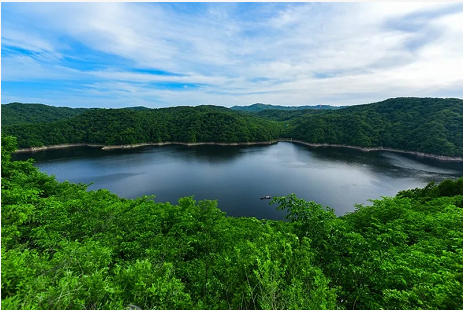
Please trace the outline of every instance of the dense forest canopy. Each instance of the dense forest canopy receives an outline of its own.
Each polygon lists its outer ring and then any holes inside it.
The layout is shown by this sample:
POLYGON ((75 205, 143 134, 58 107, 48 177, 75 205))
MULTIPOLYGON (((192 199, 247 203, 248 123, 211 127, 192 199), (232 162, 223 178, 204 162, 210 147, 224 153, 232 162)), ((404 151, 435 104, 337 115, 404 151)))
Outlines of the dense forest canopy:
POLYGON ((63 119, 67 119, 80 114, 88 109, 83 108, 79 108, 57 107, 40 104, 26 104, 15 102, 13 103, 1 105, 1 122, 2 126, 6 126, 15 124, 38 123, 51 122, 63 119))
POLYGON ((20 124, 3 127, 4 133, 16 136, 20 147, 51 145, 66 143, 93 143, 111 145, 172 141, 177 142, 244 142, 267 141, 278 138, 283 126, 278 122, 266 120, 250 115, 232 111, 224 107, 212 106, 200 106, 196 107, 180 107, 144 110, 120 109, 105 109, 89 110, 71 119, 64 119, 59 121, 36 124, 20 124))
POLYGON ((460 309, 463 301, 463 178, 430 184, 422 189, 405 190, 392 197, 372 201, 372 206, 356 205, 356 212, 337 218, 332 210, 315 203, 301 200, 293 195, 274 198, 271 203, 287 215, 287 221, 276 221, 229 217, 219 209, 220 202, 208 200, 195 201, 193 197, 180 198, 176 205, 156 202, 155 197, 141 197, 133 200, 121 198, 106 190, 88 191, 85 184, 61 183, 34 168, 32 161, 11 161, 11 153, 16 149, 16 138, 2 135, 1 159, 2 247, 1 289, 2 309, 315 309, 460 309))
POLYGON ((329 111, 323 114, 306 114, 301 117, 292 120, 291 124, 292 130, 288 133, 295 139, 317 143, 344 144, 365 147, 381 147, 452 156, 463 156, 463 99, 409 98, 395 98, 372 104, 360 105, 333 111, 329 111))
POLYGON ((278 109, 266 109, 259 112, 246 112, 215 106, 181 107, 150 109, 141 107, 120 109, 87 109, 74 115, 56 113, 58 120, 50 119, 44 116, 42 122, 36 123, 37 118, 31 118, 30 115, 46 115, 47 113, 37 113, 37 109, 50 110, 42 105, 38 106, 30 104, 22 106, 21 118, 11 115, 9 105, 2 105, 2 129, 5 134, 16 136, 20 148, 68 143, 92 143, 109 145, 130 144, 150 142, 248 142, 267 141, 282 138, 289 138, 314 143, 323 143, 364 147, 380 147, 450 156, 463 156, 463 99, 421 98, 395 98, 379 102, 333 110, 313 109, 284 110, 278 109), (24 119, 30 119, 29 124, 24 124, 24 119))

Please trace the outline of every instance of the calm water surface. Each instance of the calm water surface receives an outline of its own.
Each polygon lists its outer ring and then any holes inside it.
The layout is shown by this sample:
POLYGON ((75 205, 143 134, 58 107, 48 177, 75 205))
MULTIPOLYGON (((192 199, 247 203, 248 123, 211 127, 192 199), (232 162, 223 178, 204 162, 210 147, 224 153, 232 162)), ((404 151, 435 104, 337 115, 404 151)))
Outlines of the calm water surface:
POLYGON ((175 203, 181 197, 194 195, 195 200, 218 199, 218 207, 232 216, 253 216, 258 218, 283 219, 286 212, 276 210, 277 205, 269 205, 269 200, 260 200, 261 195, 282 196, 294 193, 300 198, 313 201, 335 209, 336 214, 341 215, 354 210, 354 203, 372 204, 367 199, 376 199, 382 196, 393 196, 400 190, 424 186, 431 181, 440 181, 447 178, 455 179, 463 175, 463 163, 446 162, 389 152, 362 152, 357 150, 338 148, 316 148, 284 142, 272 145, 260 146, 189 146, 176 145, 147 147, 129 150, 105 151, 88 148, 79 148, 46 151, 33 154, 16 154, 15 159, 35 158, 36 166, 42 171, 56 176, 57 180, 90 184, 89 190, 106 188, 124 198, 133 198, 145 195, 156 195, 155 201, 175 203))

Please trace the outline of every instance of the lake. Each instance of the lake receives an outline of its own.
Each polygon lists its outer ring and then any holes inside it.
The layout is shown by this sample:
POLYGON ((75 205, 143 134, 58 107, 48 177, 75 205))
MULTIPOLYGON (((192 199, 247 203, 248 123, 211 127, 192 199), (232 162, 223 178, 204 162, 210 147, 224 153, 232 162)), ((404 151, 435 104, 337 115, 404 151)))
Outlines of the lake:
POLYGON ((122 197, 133 198, 145 195, 156 195, 155 201, 175 204, 179 198, 194 195, 195 200, 209 199, 218 201, 218 207, 232 216, 251 216, 261 219, 283 219, 286 211, 276 211, 277 205, 269 205, 269 200, 260 200, 261 195, 282 196, 295 193, 297 197, 333 208, 338 216, 354 210, 354 203, 371 204, 367 199, 378 199, 382 196, 393 196, 400 190, 422 187, 432 180, 438 182, 447 178, 455 179, 463 175, 463 164, 459 162, 446 162, 405 154, 382 151, 378 152, 363 152, 355 149, 326 147, 317 148, 286 142, 280 142, 272 145, 232 146, 200 145, 196 146, 174 145, 145 147, 127 150, 102 151, 98 149, 83 147, 14 155, 14 159, 34 158, 39 169, 51 175, 56 175, 56 180, 90 184, 89 190, 105 188, 122 197))

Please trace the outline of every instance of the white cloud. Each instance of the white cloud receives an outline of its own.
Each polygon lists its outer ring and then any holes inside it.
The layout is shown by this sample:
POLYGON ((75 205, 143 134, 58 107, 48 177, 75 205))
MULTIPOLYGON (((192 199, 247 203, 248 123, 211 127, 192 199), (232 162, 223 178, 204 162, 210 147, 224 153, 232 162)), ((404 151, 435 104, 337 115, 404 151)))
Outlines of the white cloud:
POLYGON ((461 7, 451 10, 455 3, 378 3, 218 4, 202 4, 194 10, 181 4, 139 3, 25 3, 5 5, 13 17, 6 17, 2 7, 2 50, 8 50, 13 54, 2 57, 2 81, 18 81, 66 79, 75 80, 79 86, 86 85, 81 93, 82 99, 94 95, 94 102, 123 104, 124 99, 131 105, 157 105, 198 104, 241 105, 259 102, 287 105, 324 104, 344 105, 370 102, 398 96, 445 96, 449 93, 463 97, 461 73, 463 64, 463 15, 461 7), (72 58, 84 63, 97 62, 93 67, 71 66, 72 58), (201 87, 180 87, 168 89, 169 83, 197 84, 201 87), (141 72, 135 69, 157 69, 176 74, 141 72), (32 56, 14 52, 14 47, 35 52, 32 56), (247 13, 240 5, 249 5, 247 13), (156 83, 164 83, 162 87, 155 87, 156 83), (103 96, 114 99, 104 101, 103 96), (107 59, 119 59, 113 63, 107 59))
POLYGON ((88 77, 85 73, 79 71, 68 67, 62 66, 47 57, 47 54, 34 57, 24 55, 2 56, 2 81, 17 82, 21 82, 38 81, 43 82, 49 80, 73 80, 88 77))

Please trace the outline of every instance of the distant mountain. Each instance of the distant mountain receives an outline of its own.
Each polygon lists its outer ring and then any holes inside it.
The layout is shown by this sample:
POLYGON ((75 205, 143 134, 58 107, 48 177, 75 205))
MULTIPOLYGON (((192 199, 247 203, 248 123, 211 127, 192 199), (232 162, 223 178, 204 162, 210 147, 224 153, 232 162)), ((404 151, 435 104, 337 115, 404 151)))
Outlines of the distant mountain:
POLYGON ((251 112, 258 112, 266 110, 298 110, 311 109, 315 109, 320 110, 318 109, 327 110, 333 110, 343 108, 344 106, 339 107, 327 105, 303 106, 285 106, 265 104, 260 103, 256 103, 248 106, 234 106, 230 109, 235 110, 251 112))
POLYGON ((137 106, 133 107, 127 107, 122 109, 132 110, 141 111, 146 111, 151 110, 153 109, 142 106, 137 106))
MULTIPOLYGON (((130 144, 149 142, 244 142, 267 141, 280 138, 316 143, 376 148, 386 148, 448 156, 463 156, 463 100, 455 98, 394 98, 379 102, 346 107, 314 108, 272 106, 278 108, 251 112, 217 106, 178 107, 155 109, 132 108, 116 109, 81 109, 59 108, 42 105, 18 104, 2 105, 2 134, 17 136, 19 148, 70 143, 92 143, 109 145, 130 144)), ((261 107, 267 108, 272 105, 256 104, 253 109, 261 107)))
POLYGON ((81 108, 58 107, 41 104, 13 102, 15 103, 3 104, 1 106, 1 125, 4 126, 18 124, 45 123, 71 118, 84 112, 89 109, 81 108))

